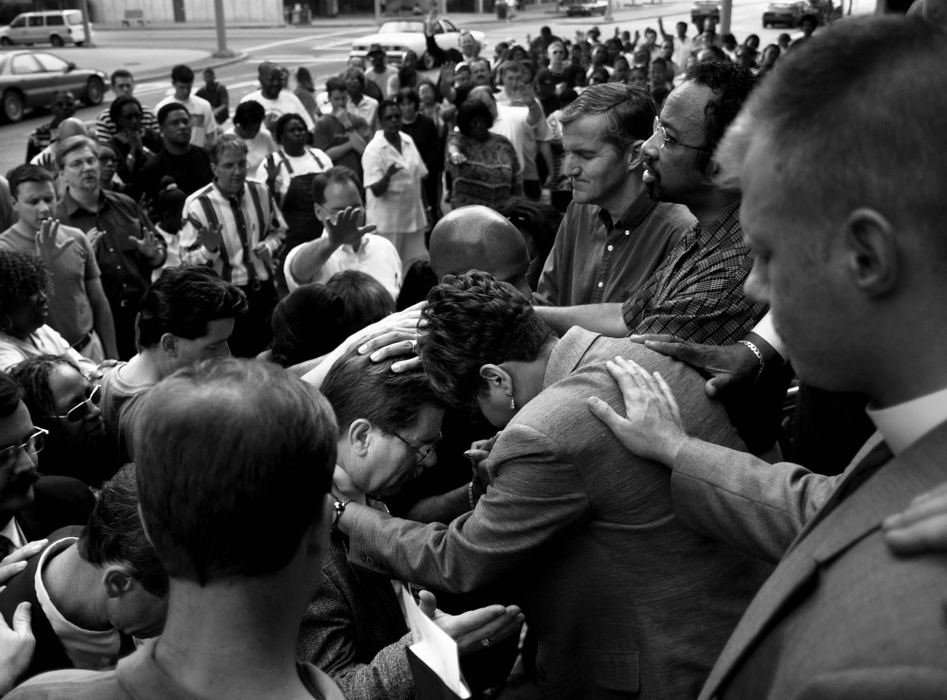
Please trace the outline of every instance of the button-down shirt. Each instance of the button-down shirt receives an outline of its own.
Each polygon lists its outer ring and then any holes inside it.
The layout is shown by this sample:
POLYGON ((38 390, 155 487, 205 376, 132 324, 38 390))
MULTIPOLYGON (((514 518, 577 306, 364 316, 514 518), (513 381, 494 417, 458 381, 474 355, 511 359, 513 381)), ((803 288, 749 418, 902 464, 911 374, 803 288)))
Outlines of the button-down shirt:
POLYGON ((185 203, 183 211, 184 224, 179 239, 181 261, 183 265, 211 265, 224 280, 238 286, 245 286, 254 281, 264 281, 272 278, 272 269, 252 250, 262 241, 268 248, 274 260, 285 236, 287 226, 279 209, 265 185, 248 180, 239 194, 234 197, 225 196, 213 182, 190 195, 185 203), (195 221, 203 227, 222 227, 220 248, 213 253, 197 243, 198 230, 195 221))
POLYGON ((641 289, 622 306, 623 317, 630 331, 637 334, 652 333, 671 334, 692 342, 721 345, 733 343, 744 337, 767 310, 767 306, 753 301, 744 294, 743 285, 753 265, 754 255, 744 243, 738 215, 738 203, 732 206, 711 226, 704 230, 698 225, 679 240, 661 267, 641 289))
POLYGON ((350 98, 347 103, 346 110, 351 114, 360 117, 365 120, 372 132, 376 131, 379 103, 377 100, 364 94, 361 99, 357 104, 350 98))
POLYGON ((366 207, 366 218, 376 224, 378 234, 411 233, 425 228, 427 221, 422 197, 421 182, 428 172, 422 158, 410 136, 400 131, 401 152, 385 138, 383 131, 378 131, 362 153, 362 163, 367 202, 366 207), (375 196, 370 187, 381 180, 392 163, 400 167, 390 178, 388 187, 383 195, 375 196))
POLYGON ((534 300, 536 304, 562 306, 625 301, 656 271, 683 233, 693 228, 697 221, 684 206, 655 202, 644 191, 625 210, 617 221, 613 222, 608 212, 596 205, 571 203, 559 228, 553 248, 547 258, 534 300))

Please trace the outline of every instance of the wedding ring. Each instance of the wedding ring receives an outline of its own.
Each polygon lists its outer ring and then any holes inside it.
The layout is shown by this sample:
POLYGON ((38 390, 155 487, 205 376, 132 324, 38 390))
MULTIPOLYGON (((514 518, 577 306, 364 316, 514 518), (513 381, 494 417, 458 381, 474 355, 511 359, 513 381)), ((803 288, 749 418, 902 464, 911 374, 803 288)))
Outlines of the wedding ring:
POLYGON ((418 343, 417 338, 410 340, 411 348, 412 352, 416 354, 417 354, 418 347, 418 343))
POLYGON ((481 640, 480 644, 481 642, 482 647, 487 648, 491 646, 492 642, 490 638, 489 637, 485 637, 481 640))

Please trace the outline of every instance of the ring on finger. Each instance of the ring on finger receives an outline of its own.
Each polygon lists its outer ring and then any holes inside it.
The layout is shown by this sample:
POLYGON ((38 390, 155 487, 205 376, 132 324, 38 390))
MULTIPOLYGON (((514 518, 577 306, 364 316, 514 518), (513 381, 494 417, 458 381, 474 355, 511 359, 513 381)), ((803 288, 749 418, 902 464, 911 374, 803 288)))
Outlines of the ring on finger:
POLYGON ((492 640, 488 637, 484 637, 480 642, 482 646, 482 647, 487 648, 491 646, 492 642, 492 640))
POLYGON ((411 351, 416 354, 418 349, 418 342, 417 338, 413 338, 415 339, 410 340, 410 343, 411 351))

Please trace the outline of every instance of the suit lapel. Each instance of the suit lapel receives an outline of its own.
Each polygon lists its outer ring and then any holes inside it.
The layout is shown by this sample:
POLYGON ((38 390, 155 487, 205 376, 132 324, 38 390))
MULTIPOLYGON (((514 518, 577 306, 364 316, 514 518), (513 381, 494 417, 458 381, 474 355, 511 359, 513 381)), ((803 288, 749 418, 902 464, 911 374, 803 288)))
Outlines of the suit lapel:
MULTIPOLYGON (((766 631, 784 608, 803 587, 814 581, 821 565, 829 563, 855 543, 878 528, 885 517, 903 510, 914 497, 944 482, 947 477, 947 422, 939 426, 885 466, 838 504, 835 494, 805 528, 749 606, 713 668, 701 694, 701 698, 715 697, 723 683, 766 631)), ((862 461, 847 471, 836 492, 860 472, 870 468, 880 455, 877 444, 866 457, 863 449, 856 458, 862 461)))

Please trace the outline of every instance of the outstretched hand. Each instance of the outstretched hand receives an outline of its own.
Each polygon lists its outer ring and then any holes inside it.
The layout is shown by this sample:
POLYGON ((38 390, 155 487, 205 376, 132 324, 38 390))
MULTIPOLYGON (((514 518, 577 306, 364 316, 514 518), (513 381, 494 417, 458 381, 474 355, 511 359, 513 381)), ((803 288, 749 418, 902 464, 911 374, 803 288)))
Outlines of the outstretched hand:
POLYGON ((614 361, 607 361, 606 368, 619 385, 625 405, 625 417, 621 416, 604 401, 596 397, 591 397, 586 400, 591 412, 608 427, 619 441, 630 451, 639 456, 671 467, 677 454, 687 438, 679 408, 671 390, 659 373, 649 373, 636 363, 617 356, 614 361))
POLYGON ((36 255, 47 264, 54 262, 61 255, 74 243, 74 239, 68 238, 60 243, 57 240, 60 224, 58 219, 47 218, 42 223, 35 237, 36 251, 36 255))
POLYGON ((419 595, 419 608, 426 615, 457 643, 458 653, 462 655, 483 649, 517 632, 522 624, 524 617, 518 606, 491 605, 456 615, 450 615, 438 609, 435 596, 428 591, 422 590, 419 595))
POLYGON ((706 393, 711 397, 717 398, 739 386, 749 385, 753 382, 759 370, 759 360, 746 346, 737 343, 723 346, 699 344, 685 341, 671 335, 632 335, 627 339, 643 344, 650 349, 681 361, 693 367, 709 378, 705 386, 706 393))
POLYGON ((364 234, 371 233, 376 230, 376 225, 363 225, 364 217, 364 209, 360 207, 348 207, 332 217, 325 220, 324 225, 330 243, 336 246, 347 244, 352 245, 361 239, 364 234))

